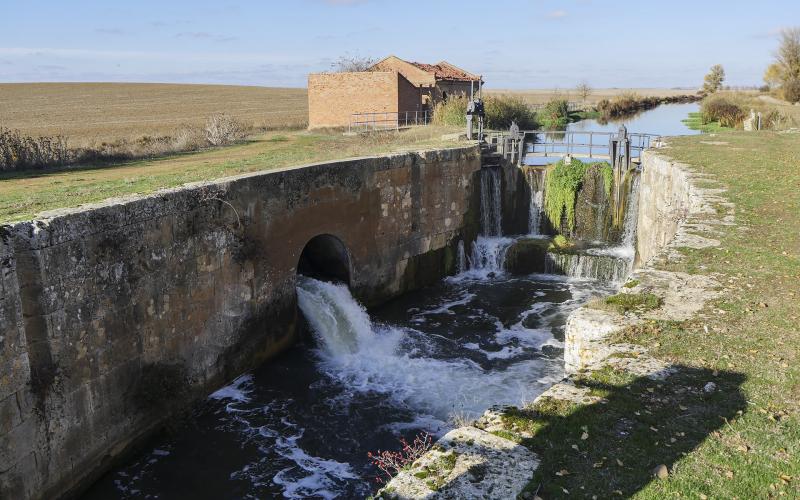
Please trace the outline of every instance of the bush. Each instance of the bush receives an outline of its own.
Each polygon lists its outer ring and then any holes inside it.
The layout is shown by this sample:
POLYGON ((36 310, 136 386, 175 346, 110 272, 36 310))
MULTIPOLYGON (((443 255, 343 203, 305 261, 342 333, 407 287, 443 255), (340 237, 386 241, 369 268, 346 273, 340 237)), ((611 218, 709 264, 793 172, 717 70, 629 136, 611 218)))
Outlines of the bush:
POLYGON ((569 120, 569 104, 567 100, 563 99, 551 99, 539 113, 538 118, 546 128, 561 128, 565 127, 569 120))
POLYGON ((536 114, 531 109, 525 101, 520 98, 511 96, 490 96, 485 100, 486 122, 487 129, 508 129, 511 125, 512 121, 516 121, 521 130, 531 130, 537 128, 536 114))
POLYGON ((443 101, 436 104, 433 111, 432 123, 437 125, 454 126, 466 126, 466 111, 469 100, 465 97, 450 97, 447 101, 443 101))
POLYGON ((800 79, 796 78, 787 81, 783 85, 781 89, 782 94, 785 100, 791 103, 795 103, 800 102, 800 79))
MULTIPOLYGON (((508 129, 512 121, 516 121, 521 130, 537 128, 536 115, 522 99, 510 96, 489 96, 484 100, 485 118, 485 125, 487 129, 508 129)), ((466 111, 468 103, 468 97, 451 97, 445 102, 438 102, 434 109, 432 122, 437 125, 456 126, 466 126, 466 111)))
POLYGON ((734 102, 727 98, 722 96, 713 96, 703 100, 701 108, 702 123, 707 124, 712 122, 716 122, 725 127, 735 127, 741 124, 746 116, 746 111, 734 102))
POLYGON ((18 170, 29 168, 40 169, 64 164, 68 162, 70 156, 66 139, 60 136, 45 136, 35 137, 23 135, 19 130, 12 130, 0 127, 0 171, 18 170))
POLYGON ((244 138, 246 134, 246 127, 236 118, 223 113, 210 116, 205 125, 206 139, 211 146, 219 146, 229 144, 235 142, 244 138))

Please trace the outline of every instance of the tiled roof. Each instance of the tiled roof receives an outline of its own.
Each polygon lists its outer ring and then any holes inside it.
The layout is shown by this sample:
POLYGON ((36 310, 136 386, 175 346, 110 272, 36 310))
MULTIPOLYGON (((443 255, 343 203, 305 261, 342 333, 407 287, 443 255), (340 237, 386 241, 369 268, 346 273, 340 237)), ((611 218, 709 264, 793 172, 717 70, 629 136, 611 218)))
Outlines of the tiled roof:
POLYGON ((426 72, 433 74, 437 80, 464 81, 478 81, 480 77, 468 73, 447 63, 443 62, 436 64, 429 64, 414 62, 409 63, 426 72))

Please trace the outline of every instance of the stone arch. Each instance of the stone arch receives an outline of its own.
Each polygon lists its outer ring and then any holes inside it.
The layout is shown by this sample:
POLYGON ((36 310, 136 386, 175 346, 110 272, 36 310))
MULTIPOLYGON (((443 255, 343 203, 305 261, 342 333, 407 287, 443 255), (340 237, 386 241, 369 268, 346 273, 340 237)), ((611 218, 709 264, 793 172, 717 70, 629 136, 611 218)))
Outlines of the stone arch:
POLYGON ((320 234, 310 239, 303 248, 297 266, 297 273, 303 275, 326 281, 341 282, 350 285, 351 281, 351 260, 349 251, 343 242, 337 237, 330 234, 320 234))

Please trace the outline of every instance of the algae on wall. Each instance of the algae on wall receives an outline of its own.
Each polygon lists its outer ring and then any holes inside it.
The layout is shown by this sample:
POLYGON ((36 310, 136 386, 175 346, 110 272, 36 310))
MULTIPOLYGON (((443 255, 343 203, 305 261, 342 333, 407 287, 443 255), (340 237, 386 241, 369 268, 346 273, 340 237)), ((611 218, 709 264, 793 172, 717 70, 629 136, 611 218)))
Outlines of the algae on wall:
POLYGON ((545 179, 544 210, 546 217, 556 232, 580 239, 595 240, 609 240, 613 233, 611 229, 612 221, 610 217, 614 212, 609 209, 613 191, 613 169, 607 162, 587 164, 573 158, 568 164, 562 160, 548 167, 545 179))

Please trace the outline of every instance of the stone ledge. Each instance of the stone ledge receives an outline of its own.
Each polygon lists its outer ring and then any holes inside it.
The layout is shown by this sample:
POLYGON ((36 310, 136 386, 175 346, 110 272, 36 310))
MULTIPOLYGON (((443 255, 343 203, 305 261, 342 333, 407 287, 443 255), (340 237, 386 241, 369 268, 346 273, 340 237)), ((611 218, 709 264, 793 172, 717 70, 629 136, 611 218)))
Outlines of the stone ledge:
POLYGON ((515 498, 528 482, 532 471, 538 467, 538 460, 535 454, 523 446, 475 427, 460 427, 445 434, 432 449, 415 462, 411 467, 395 476, 376 496, 380 498, 403 499, 457 499, 490 498, 498 499, 515 498))

